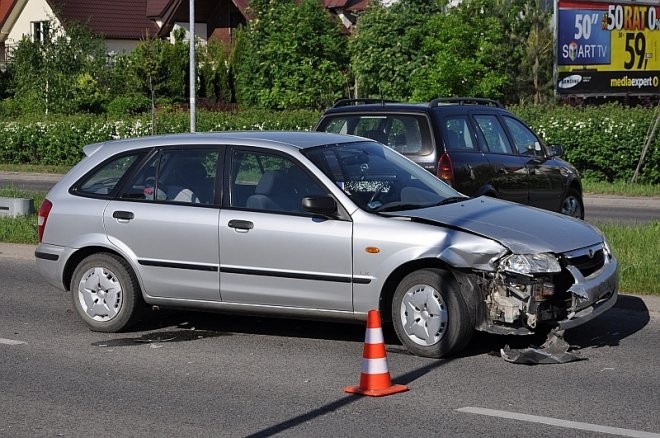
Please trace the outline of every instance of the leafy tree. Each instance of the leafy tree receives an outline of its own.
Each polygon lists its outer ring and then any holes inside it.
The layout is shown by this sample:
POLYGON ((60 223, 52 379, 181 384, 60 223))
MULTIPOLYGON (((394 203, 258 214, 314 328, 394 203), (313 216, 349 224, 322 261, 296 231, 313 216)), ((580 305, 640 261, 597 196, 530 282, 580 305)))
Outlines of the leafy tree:
POLYGON ((382 96, 386 98, 406 100, 410 98, 412 93, 410 78, 423 67, 427 60, 421 52, 428 29, 426 25, 430 17, 440 14, 440 6, 436 1, 422 0, 401 0, 386 8, 378 2, 372 2, 365 12, 359 16, 357 32, 350 42, 351 65, 355 80, 354 96, 382 96))
POLYGON ((0 68, 0 100, 8 97, 11 95, 10 90, 12 80, 13 72, 11 65, 4 69, 0 68))
POLYGON ((520 77, 524 78, 524 85, 520 87, 520 100, 524 100, 528 95, 535 104, 546 102, 553 97, 553 53, 554 35, 551 26, 551 12, 542 10, 540 0, 535 0, 524 5, 522 21, 528 26, 516 37, 524 51, 519 64, 520 72, 520 77))
POLYGON ((147 35, 138 45, 130 55, 130 63, 132 71, 134 71, 141 85, 141 89, 148 95, 151 101, 151 122, 152 134, 156 132, 156 95, 163 87, 163 80, 164 72, 160 61, 163 44, 162 40, 147 35))
POLYGON ((28 112, 42 112, 47 114, 51 111, 61 113, 72 113, 78 111, 98 111, 107 97, 107 85, 108 73, 104 43, 102 39, 94 35, 82 24, 74 22, 61 27, 51 25, 50 32, 43 41, 34 41, 25 36, 11 53, 11 61, 14 69, 13 86, 16 101, 28 112), (81 97, 80 93, 91 93, 81 97))
POLYGON ((163 85, 166 95, 175 102, 182 102, 188 99, 189 91, 189 44, 186 38, 186 31, 182 28, 178 28, 174 33, 174 42, 170 43, 163 41, 160 47, 160 68, 163 72, 163 85))
POLYGON ((224 102, 225 103, 232 102, 234 97, 231 65, 227 55, 227 50, 223 44, 215 40, 211 40, 205 45, 198 47, 196 53, 199 59, 198 64, 199 68, 200 86, 199 95, 212 103, 224 102))
POLYGON ((446 13, 434 15, 427 23, 428 29, 423 48, 424 55, 428 61, 423 68, 417 69, 411 81, 414 89, 413 98, 425 100, 440 96, 478 96, 499 99, 503 97, 505 86, 513 79, 506 73, 512 49, 507 36, 507 23, 503 16, 500 3, 484 0, 465 0, 454 7, 446 7, 446 13))
POLYGON ((298 5, 292 0, 252 0, 250 4, 253 18, 240 35, 236 50, 236 89, 238 103, 276 109, 309 108, 323 108, 342 95, 346 82, 345 67, 347 63, 346 39, 342 36, 340 25, 317 0, 301 0, 298 5))

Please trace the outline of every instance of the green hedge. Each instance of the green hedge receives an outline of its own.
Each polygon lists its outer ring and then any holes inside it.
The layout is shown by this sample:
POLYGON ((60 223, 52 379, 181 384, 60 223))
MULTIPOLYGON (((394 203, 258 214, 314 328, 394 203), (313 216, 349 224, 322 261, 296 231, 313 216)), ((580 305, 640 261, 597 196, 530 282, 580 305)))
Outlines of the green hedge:
MULTIPOLYGON (((562 106, 547 107, 531 106, 510 107, 512 111, 524 120, 549 143, 561 143, 566 151, 566 159, 575 165, 585 177, 599 181, 629 180, 633 174, 641 154, 647 131, 654 117, 654 109, 630 108, 615 104, 581 108, 562 106)), ((120 119, 105 118, 101 116, 86 115, 80 116, 50 118, 46 121, 23 120, 0 123, 0 163, 15 164, 74 165, 81 157, 81 147, 86 144, 120 138, 148 135, 152 132, 150 117, 146 115, 120 119)), ((249 110, 237 112, 220 112, 198 111, 196 131, 251 130, 310 130, 320 116, 320 112, 307 110, 279 112, 249 110)), ((189 115, 185 112, 166 112, 158 115, 155 128, 156 133, 188 132, 190 126, 189 115)), ((639 182, 660 184, 660 132, 647 153, 639 182)))
MULTIPOLYGON (((82 145, 115 139, 151 135, 152 131, 151 118, 148 114, 129 118, 114 119, 96 115, 53 116, 46 121, 36 121, 25 119, 18 121, 0 122, 0 163, 9 164, 35 164, 72 166, 82 158, 82 145)), ((318 111, 292 111, 279 113, 249 110, 233 113, 203 111, 197 112, 196 131, 252 130, 310 130, 321 115, 318 111)), ((169 112, 157 115, 154 132, 158 134, 188 132, 190 128, 189 114, 185 112, 169 112)))
MULTIPOLYGON (((562 144, 566 152, 565 159, 577 167, 584 177, 599 181, 630 180, 633 175, 642 153, 649 127, 657 116, 653 108, 627 107, 617 104, 608 104, 600 106, 580 107, 557 106, 549 107, 528 106, 508 108, 527 122, 548 143, 562 144)), ((654 141, 648 149, 641 171, 639 182, 655 184, 660 183, 660 131, 658 131, 654 141)))

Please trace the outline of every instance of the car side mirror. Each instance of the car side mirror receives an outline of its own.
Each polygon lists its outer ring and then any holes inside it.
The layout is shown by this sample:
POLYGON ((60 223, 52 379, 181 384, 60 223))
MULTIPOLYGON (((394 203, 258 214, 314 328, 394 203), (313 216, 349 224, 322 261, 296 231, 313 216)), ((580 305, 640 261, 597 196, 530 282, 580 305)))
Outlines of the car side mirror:
POLYGON ((562 145, 560 144, 553 144, 549 145, 550 152, 550 156, 553 157, 560 157, 564 155, 564 149, 562 145))
POLYGON ((336 202, 332 197, 328 196, 310 196, 302 199, 302 206, 305 211, 315 214, 326 216, 334 216, 337 212, 337 206, 336 202))

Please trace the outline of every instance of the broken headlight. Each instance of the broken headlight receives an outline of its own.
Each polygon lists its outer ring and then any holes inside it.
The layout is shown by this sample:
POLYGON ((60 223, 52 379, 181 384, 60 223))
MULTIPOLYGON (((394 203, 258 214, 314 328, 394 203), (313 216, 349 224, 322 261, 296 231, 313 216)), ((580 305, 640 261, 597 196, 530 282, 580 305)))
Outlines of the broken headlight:
POLYGON ((546 253, 542 253, 538 254, 514 254, 504 257, 500 264, 501 269, 507 272, 527 275, 549 273, 557 273, 561 271, 561 267, 558 260, 554 255, 546 253))

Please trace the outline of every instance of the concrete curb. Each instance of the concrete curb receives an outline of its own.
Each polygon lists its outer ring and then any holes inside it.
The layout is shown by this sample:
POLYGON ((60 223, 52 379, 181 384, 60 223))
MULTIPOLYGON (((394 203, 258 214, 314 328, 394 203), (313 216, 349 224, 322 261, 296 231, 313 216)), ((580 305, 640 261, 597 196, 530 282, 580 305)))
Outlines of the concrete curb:
MULTIPOLYGON (((656 313, 660 314, 660 296, 651 295, 629 294, 621 294, 616 306, 617 308, 633 311, 639 311, 643 312, 656 313)), ((0 242, 0 260, 6 259, 35 260, 34 254, 36 245, 4 243, 0 242)))
POLYGON ((22 172, 0 171, 0 179, 4 179, 14 181, 42 181, 56 183, 65 175, 61 174, 35 173, 26 172, 22 172))
POLYGON ((601 195, 585 193, 583 199, 585 207, 613 207, 636 208, 651 208, 660 211, 660 197, 629 197, 610 195, 601 195))

